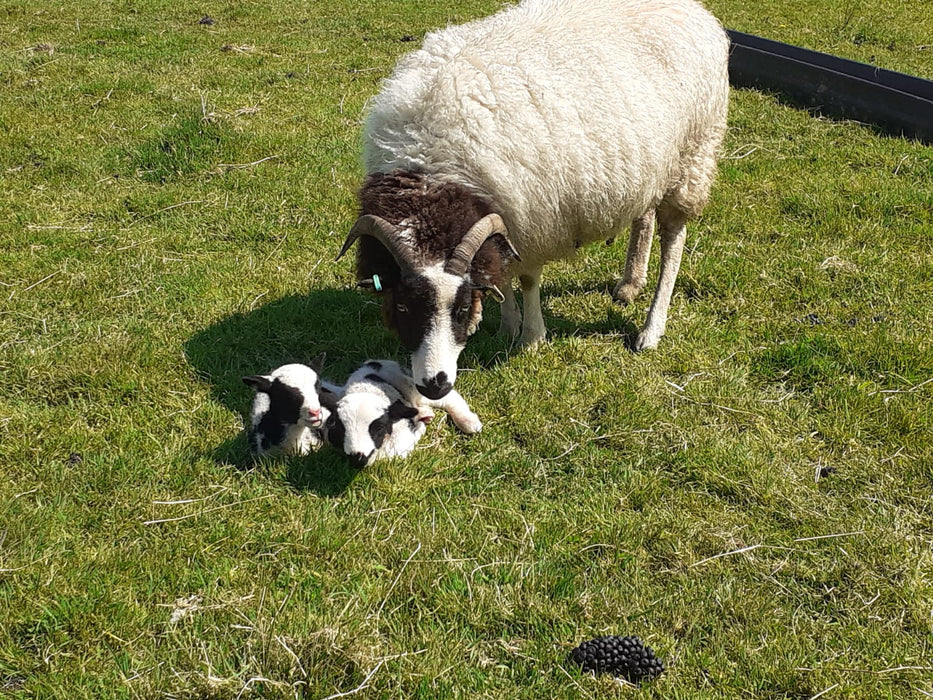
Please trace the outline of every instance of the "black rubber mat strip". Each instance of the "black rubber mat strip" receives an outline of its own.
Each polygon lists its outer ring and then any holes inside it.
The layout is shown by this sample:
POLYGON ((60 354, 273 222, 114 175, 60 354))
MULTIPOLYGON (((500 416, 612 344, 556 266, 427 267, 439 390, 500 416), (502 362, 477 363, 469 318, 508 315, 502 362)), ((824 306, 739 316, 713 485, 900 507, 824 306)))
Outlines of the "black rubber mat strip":
POLYGON ((737 87, 751 87, 773 91, 795 104, 816 111, 828 117, 848 119, 875 125, 887 133, 933 143, 933 82, 904 74, 735 31, 728 30, 732 45, 729 64, 730 82, 737 87))

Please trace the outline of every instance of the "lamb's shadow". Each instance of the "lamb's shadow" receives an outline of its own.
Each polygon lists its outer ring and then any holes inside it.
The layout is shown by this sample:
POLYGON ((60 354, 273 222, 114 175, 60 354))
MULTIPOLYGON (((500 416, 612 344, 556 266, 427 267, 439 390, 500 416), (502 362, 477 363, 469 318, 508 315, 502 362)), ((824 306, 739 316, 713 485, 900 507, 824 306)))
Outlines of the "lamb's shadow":
MULTIPOLYGON (((209 383, 214 399, 232 411, 248 416, 253 394, 242 382, 242 376, 266 372, 278 366, 293 362, 307 363, 322 351, 327 353, 323 375, 341 381, 364 360, 371 357, 398 358, 400 348, 397 339, 382 327, 379 304, 357 290, 324 289, 288 296, 254 309, 233 314, 196 333, 185 343, 185 355, 199 378, 209 383)), ((266 463, 286 465, 285 479, 294 487, 327 496, 341 494, 358 474, 336 451, 326 448, 305 457, 283 457, 258 464, 251 459, 244 436, 238 435, 218 446, 211 455, 214 461, 243 469, 251 469, 266 463)))
POLYGON ((345 458, 335 450, 325 446, 318 451, 305 456, 277 456, 267 457, 257 460, 249 453, 244 433, 241 432, 215 448, 211 456, 217 464, 231 466, 242 471, 256 470, 269 474, 271 478, 281 478, 284 465, 284 480, 293 488, 299 491, 312 491, 321 497, 332 497, 341 495, 359 474, 359 470, 352 468, 345 458))

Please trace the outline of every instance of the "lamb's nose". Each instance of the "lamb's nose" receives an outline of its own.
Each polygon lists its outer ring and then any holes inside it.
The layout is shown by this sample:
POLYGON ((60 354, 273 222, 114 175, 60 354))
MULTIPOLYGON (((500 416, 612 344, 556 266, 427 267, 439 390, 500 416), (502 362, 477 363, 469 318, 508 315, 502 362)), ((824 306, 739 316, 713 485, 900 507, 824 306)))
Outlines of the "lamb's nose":
POLYGON ((348 459, 353 467, 357 468, 361 468, 365 467, 368 460, 368 456, 358 452, 348 454, 348 459))

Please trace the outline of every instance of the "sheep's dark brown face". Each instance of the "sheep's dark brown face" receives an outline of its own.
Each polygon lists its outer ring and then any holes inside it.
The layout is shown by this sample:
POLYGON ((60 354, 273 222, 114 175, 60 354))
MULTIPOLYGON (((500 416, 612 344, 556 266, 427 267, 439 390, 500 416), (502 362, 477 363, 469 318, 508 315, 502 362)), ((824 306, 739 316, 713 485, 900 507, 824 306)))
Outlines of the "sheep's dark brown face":
POLYGON ((456 378, 457 360, 469 336, 481 321, 483 290, 493 291, 508 283, 508 265, 517 256, 502 229, 501 218, 495 232, 488 231, 485 239, 475 238, 465 248, 461 247, 479 222, 488 220, 495 211, 492 203, 465 186, 445 181, 434 181, 423 173, 396 171, 369 175, 360 192, 361 217, 378 217, 382 220, 381 229, 360 236, 357 257, 357 279, 362 286, 382 293, 384 322, 412 353, 412 371, 419 390, 428 398, 441 398, 449 392, 456 378))
POLYGON ((418 274, 401 277, 396 285, 386 290, 383 296, 383 314, 386 325, 397 333, 402 343, 412 354, 412 373, 418 389, 424 396, 433 399, 443 398, 452 388, 456 377, 458 359, 469 336, 478 324, 481 317, 481 294, 468 278, 446 273, 441 265, 421 270, 418 274))

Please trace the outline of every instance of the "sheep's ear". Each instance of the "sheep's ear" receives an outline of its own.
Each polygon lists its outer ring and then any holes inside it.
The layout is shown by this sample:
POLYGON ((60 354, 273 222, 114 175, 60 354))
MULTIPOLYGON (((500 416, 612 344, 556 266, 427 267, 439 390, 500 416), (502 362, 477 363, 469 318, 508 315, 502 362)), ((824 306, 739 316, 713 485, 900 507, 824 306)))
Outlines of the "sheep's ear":
POLYGON ((319 374, 322 371, 325 359, 326 359, 326 352, 321 352, 311 360, 309 365, 313 370, 319 374))
POLYGON ((406 404, 401 401, 397 400, 390 405, 388 411, 389 418, 395 421, 402 419, 414 419, 418 414, 418 410, 413 407, 406 404))
POLYGON ((268 377, 260 375, 251 375, 242 377, 243 383, 252 388, 258 392, 264 392, 268 393, 272 383, 268 377))

